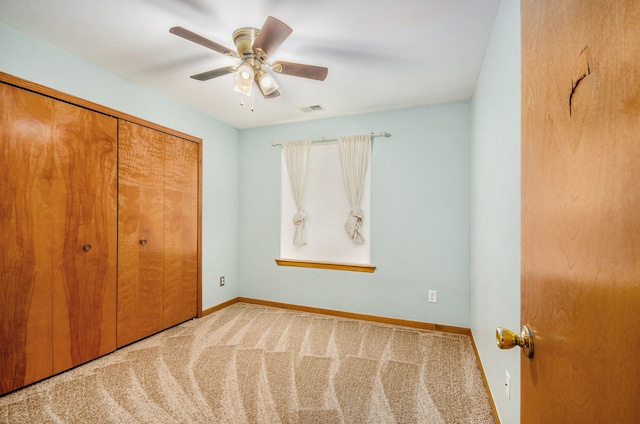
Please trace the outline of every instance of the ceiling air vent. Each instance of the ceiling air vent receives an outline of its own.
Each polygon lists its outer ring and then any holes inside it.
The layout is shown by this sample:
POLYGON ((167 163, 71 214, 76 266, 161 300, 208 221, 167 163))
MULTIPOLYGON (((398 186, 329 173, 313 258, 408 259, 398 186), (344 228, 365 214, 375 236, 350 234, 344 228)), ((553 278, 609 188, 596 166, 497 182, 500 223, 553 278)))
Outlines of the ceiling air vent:
POLYGON ((311 105, 313 106, 299 107, 299 108, 302 112, 306 113, 322 111, 327 110, 321 105, 311 105))

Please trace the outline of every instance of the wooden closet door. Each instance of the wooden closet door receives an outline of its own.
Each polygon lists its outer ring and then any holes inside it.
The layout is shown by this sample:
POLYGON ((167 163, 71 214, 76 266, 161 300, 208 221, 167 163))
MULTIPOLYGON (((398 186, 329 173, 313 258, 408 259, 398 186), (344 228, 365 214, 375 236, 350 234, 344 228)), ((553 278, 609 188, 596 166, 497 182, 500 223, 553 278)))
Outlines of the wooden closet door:
POLYGON ((116 242, 117 220, 116 215, 117 197, 116 173, 117 161, 117 119, 65 103, 56 101, 55 106, 54 135, 56 168, 57 172, 54 184, 52 209, 54 237, 53 268, 53 352, 55 373, 65 370, 115 350, 116 346, 116 242))
POLYGON ((119 126, 118 258, 118 290, 117 341, 118 346, 122 346, 162 330, 163 326, 164 237, 164 134, 120 119, 119 126))
POLYGON ((199 146, 195 143, 173 136, 165 135, 165 234, 164 329, 197 316, 198 246, 198 160, 199 146))
POLYGON ((1 250, 0 261, 0 395, 51 375, 52 371, 52 336, 51 317, 52 229, 51 200, 52 180, 55 175, 52 138, 53 100, 8 85, 0 84, 0 242, 1 250))

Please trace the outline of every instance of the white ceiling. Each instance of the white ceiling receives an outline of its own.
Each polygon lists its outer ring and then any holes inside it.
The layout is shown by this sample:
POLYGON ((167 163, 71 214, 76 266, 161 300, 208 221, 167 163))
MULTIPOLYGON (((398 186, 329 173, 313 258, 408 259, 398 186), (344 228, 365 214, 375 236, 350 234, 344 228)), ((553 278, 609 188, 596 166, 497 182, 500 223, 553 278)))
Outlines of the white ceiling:
POLYGON ((135 82, 167 95, 236 128, 244 128, 463 100, 472 96, 500 0, 253 0, 0 0, 0 21, 21 31, 37 37, 135 82), (234 78, 231 74, 203 82, 191 79, 190 75, 238 63, 238 59, 225 56, 169 33, 169 27, 181 26, 223 45, 234 49, 232 34, 236 28, 249 26, 260 28, 269 14, 292 27, 293 32, 269 59, 325 66, 330 70, 324 82, 284 75, 274 75, 282 93, 280 97, 265 100, 259 93, 254 99, 255 112, 250 111, 250 98, 240 107, 240 95, 234 91, 234 78), (303 113, 298 108, 318 104, 325 106, 326 111, 303 113))

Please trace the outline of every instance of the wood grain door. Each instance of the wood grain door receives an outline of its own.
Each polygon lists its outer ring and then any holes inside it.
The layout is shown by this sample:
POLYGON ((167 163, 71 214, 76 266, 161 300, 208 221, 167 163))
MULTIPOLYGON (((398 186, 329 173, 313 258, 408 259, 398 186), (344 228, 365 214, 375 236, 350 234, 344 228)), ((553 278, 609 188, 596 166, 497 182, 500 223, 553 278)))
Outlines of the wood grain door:
POLYGON ((170 135, 165 135, 165 207, 164 211, 165 239, 164 286, 164 306, 163 327, 167 328, 197 316, 198 252, 198 170, 199 146, 195 143, 170 135))
POLYGON ((540 0, 522 3, 522 323, 531 325, 536 335, 534 359, 522 359, 521 423, 640 423, 640 46, 640 3, 636 0, 540 0))
POLYGON ((0 394, 18 388, 97 357, 115 349, 116 263, 116 120, 91 111, 0 83, 1 116, 0 121, 1 152, 0 173, 2 188, 0 195, 0 221, 2 254, 0 258, 0 360, 0 394))
POLYGON ((51 322, 52 306, 51 302, 52 249, 53 234, 51 202, 53 181, 55 174, 53 147, 53 131, 54 101, 30 92, 0 83, 0 247, 2 251, 0 255, 0 395, 46 377, 52 374, 52 327, 51 322))
POLYGON ((56 101, 54 129, 56 174, 53 187, 53 200, 51 210, 54 234, 53 267, 53 353, 55 374, 115 350, 116 346, 116 242, 117 220, 116 214, 117 198, 116 172, 117 162, 117 122, 115 118, 62 102, 56 101))
POLYGON ((162 330, 163 326, 164 242, 164 133, 136 124, 121 120, 119 124, 118 237, 118 268, 117 345, 122 346, 162 330))

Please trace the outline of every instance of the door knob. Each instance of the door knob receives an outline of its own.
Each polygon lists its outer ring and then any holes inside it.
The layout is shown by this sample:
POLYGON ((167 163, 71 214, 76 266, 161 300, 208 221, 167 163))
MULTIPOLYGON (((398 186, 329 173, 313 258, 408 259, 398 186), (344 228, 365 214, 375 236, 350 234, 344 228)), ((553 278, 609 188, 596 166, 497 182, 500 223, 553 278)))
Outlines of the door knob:
POLYGON ((524 356, 528 358, 532 358, 534 353, 534 334, 530 327, 526 325, 523 325, 521 333, 517 334, 510 330, 499 327, 496 330, 496 338, 497 346, 501 349, 510 349, 516 346, 522 347, 524 356))
POLYGON ((143 239, 139 241, 140 245, 145 246, 147 244, 147 240, 143 239))

